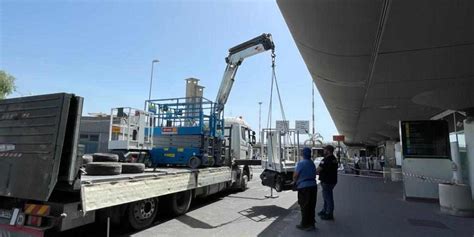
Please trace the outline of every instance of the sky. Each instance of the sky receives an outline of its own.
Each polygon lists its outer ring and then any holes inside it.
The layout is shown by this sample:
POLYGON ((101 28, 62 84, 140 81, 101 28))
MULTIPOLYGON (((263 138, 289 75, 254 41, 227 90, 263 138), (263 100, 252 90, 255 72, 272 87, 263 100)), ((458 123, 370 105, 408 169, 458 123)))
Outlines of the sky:
MULTIPOLYGON (((294 120, 311 120, 311 93, 312 79, 275 1, 266 0, 254 1, 191 0, 171 1, 146 1, 142 0, 116 1, 69 1, 49 0, 37 1, 15 0, 0 0, 0 69, 16 77, 17 92, 8 97, 14 97, 62 92, 74 93, 85 98, 83 114, 96 113, 109 113, 112 107, 129 107, 142 108, 148 95, 152 59, 161 60, 154 68, 152 99, 184 97, 186 78, 193 77, 200 79, 200 84, 205 86, 204 97, 214 100, 218 90, 226 64, 225 59, 229 48, 264 33, 271 33, 276 46, 276 71, 286 116, 290 123, 290 127, 294 127, 294 120)), ((258 102, 262 101, 262 127, 267 127, 271 77, 271 60, 270 51, 246 59, 240 66, 225 111, 226 116, 242 116, 254 130, 258 129, 259 107, 258 102)), ((315 93, 315 128, 329 142, 337 130, 316 88, 315 93)), ((282 119, 280 110, 274 105, 273 119, 282 119)))

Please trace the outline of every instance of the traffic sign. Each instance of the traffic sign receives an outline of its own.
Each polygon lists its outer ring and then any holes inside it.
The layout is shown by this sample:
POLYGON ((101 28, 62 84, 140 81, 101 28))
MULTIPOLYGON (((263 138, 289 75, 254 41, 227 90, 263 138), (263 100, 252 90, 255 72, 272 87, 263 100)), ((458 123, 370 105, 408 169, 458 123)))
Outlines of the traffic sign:
POLYGON ((344 142, 345 138, 345 136, 343 135, 333 135, 333 141, 344 142))
POLYGON ((309 120, 296 120, 295 123, 295 130, 301 134, 305 134, 309 133, 309 120))
POLYGON ((287 133, 289 129, 289 121, 287 120, 277 120, 276 123, 276 130, 284 133, 287 133))

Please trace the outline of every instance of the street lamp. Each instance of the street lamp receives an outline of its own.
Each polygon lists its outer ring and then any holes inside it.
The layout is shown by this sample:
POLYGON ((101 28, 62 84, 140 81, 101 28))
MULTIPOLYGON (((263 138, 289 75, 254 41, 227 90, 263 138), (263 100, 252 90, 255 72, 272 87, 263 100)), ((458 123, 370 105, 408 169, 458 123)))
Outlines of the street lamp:
POLYGON ((258 102, 259 106, 259 135, 261 131, 261 108, 262 102, 258 102))
POLYGON ((150 82, 149 91, 149 95, 148 100, 151 100, 152 85, 153 79, 154 64, 160 62, 159 60, 155 59, 152 61, 151 72, 150 82))
POLYGON ((262 102, 258 102, 259 106, 259 131, 258 135, 259 133, 260 149, 260 159, 262 158, 263 152, 263 145, 261 126, 261 108, 262 102))

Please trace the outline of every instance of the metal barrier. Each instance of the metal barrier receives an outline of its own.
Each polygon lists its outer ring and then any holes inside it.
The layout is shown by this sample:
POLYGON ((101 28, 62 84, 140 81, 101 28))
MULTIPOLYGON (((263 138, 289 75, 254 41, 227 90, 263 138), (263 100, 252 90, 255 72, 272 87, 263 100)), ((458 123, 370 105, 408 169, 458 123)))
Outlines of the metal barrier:
MULTIPOLYGON (((377 178, 385 178, 386 180, 385 174, 390 174, 392 178, 394 174, 401 174, 402 178, 402 180, 395 180, 397 181, 401 181, 406 178, 415 178, 420 180, 420 181, 433 183, 442 184, 454 184, 454 180, 448 180, 417 174, 404 172, 399 169, 394 170, 392 167, 390 171, 371 170, 363 169, 357 169, 348 165, 350 169, 355 170, 362 172, 365 172, 383 174, 384 176, 377 178), (398 170, 400 171, 395 171, 398 170)), ((370 176, 373 177, 375 176, 370 176)))

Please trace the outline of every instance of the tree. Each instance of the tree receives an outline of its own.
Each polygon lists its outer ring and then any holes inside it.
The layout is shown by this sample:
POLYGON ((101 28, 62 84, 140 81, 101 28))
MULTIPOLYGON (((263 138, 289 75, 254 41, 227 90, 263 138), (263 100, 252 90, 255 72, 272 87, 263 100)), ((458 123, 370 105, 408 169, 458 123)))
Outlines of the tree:
POLYGON ((11 75, 2 70, 0 70, 0 99, 3 99, 8 95, 15 91, 16 87, 15 86, 15 78, 11 75))

